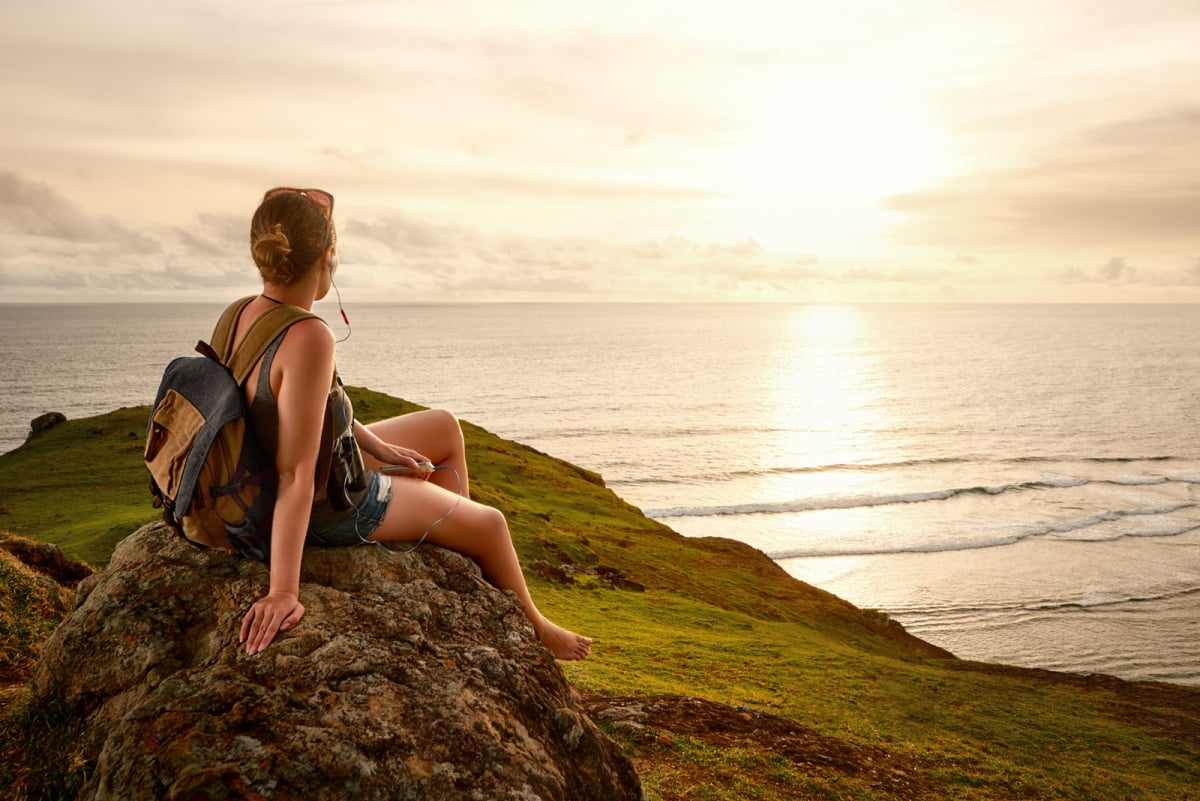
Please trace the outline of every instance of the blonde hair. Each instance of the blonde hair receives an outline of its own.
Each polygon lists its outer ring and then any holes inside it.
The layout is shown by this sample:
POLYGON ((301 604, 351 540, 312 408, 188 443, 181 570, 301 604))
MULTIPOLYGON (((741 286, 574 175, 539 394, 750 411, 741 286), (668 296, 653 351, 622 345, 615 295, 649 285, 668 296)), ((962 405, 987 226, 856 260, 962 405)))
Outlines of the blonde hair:
POLYGON ((250 234, 250 248, 253 259, 264 281, 280 285, 295 284, 309 273, 329 246, 337 243, 332 221, 321 207, 303 194, 290 192, 274 195, 263 200, 252 218, 250 234))

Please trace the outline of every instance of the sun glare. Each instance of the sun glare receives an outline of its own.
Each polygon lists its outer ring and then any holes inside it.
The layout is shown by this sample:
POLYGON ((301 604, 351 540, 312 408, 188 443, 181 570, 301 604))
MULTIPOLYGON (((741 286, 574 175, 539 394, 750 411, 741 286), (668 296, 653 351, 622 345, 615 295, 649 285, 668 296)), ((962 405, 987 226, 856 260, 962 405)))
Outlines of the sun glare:
POLYGON ((864 347, 865 323, 861 310, 846 306, 802 306, 796 308, 781 339, 780 348, 783 355, 770 382, 772 389, 767 403, 775 428, 782 433, 779 443, 785 461, 792 465, 823 465, 847 463, 863 456, 849 449, 863 430, 880 425, 877 416, 884 413, 874 401, 871 374, 874 364, 868 348, 864 347))
POLYGON ((845 250, 856 251, 885 230, 894 217, 882 208, 881 198, 930 184, 953 171, 944 136, 884 84, 852 76, 784 88, 746 121, 744 137, 725 151, 717 172, 718 187, 726 197, 727 209, 766 246, 783 250, 845 254, 845 250))
POLYGON ((848 341, 858 336, 863 325, 862 314, 853 307, 834 305, 814 305, 800 307, 792 318, 792 334, 795 341, 811 342, 815 341, 840 343, 843 348, 848 345, 848 341))

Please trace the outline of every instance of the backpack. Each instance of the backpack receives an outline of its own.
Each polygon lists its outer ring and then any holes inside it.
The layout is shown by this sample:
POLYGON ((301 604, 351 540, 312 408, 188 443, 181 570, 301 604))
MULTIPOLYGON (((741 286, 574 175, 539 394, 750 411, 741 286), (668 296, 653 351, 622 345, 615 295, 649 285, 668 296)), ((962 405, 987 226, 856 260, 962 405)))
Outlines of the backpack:
POLYGON ((212 344, 200 341, 195 348, 201 356, 177 357, 165 369, 148 422, 144 459, 151 475, 150 486, 155 508, 163 508, 163 519, 180 535, 195 545, 237 552, 246 557, 269 563, 271 525, 276 481, 273 455, 265 452, 249 425, 243 384, 267 348, 294 323, 318 316, 293 306, 282 305, 269 310, 255 321, 237 350, 231 348, 236 321, 253 296, 239 300, 225 310, 213 333, 212 344))

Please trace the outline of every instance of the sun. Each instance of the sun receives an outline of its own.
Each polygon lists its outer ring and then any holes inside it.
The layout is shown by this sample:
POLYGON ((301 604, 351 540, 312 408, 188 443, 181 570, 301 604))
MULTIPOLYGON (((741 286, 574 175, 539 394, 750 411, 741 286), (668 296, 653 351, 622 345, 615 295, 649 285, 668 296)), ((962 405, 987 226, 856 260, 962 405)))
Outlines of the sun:
POLYGON ((713 177, 725 201, 725 211, 768 248, 786 251, 819 252, 823 255, 865 255, 862 248, 878 240, 897 219, 881 202, 887 196, 932 184, 954 172, 947 136, 928 121, 918 107, 905 103, 899 89, 879 80, 845 75, 837 79, 797 82, 776 89, 771 102, 751 111, 744 121, 742 135, 719 155, 713 177))

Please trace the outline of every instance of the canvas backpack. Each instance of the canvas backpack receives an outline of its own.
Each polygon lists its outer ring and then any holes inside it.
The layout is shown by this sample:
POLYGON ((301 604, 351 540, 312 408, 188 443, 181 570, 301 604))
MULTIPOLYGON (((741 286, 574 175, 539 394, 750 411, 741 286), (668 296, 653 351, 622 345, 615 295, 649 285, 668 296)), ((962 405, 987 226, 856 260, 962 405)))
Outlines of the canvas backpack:
MULTIPOLYGON (((272 308, 255 321, 236 350, 232 348, 233 332, 240 314, 253 296, 237 301, 225 310, 213 333, 211 345, 202 341, 195 348, 200 355, 175 358, 165 369, 149 419, 144 458, 151 475, 150 487, 156 509, 162 507, 164 520, 193 544, 237 552, 250 558, 269 562, 270 528, 276 485, 273 455, 264 452, 248 421, 243 384, 270 344, 296 322, 318 316, 293 306, 282 305, 272 308)), ((320 463, 329 461, 323 451, 317 473, 321 475, 320 463)))

